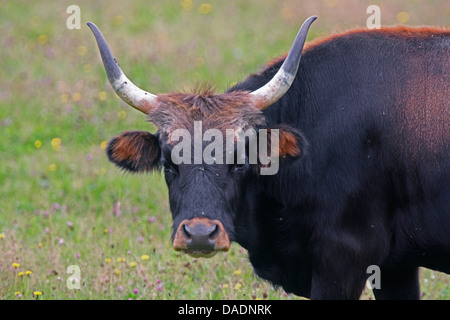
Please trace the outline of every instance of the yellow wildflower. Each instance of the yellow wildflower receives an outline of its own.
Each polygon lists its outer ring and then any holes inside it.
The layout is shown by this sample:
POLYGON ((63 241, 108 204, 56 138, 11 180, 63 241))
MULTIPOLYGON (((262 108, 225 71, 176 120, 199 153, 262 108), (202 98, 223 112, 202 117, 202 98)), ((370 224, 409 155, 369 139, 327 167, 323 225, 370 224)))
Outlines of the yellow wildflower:
POLYGON ((212 5, 208 3, 204 3, 199 6, 199 13, 203 15, 206 15, 210 13, 212 9, 212 5))
POLYGON ((136 267, 137 263, 136 265, 136 262, 130 262, 129 265, 129 267, 133 268, 136 267))
POLYGON ((120 257, 115 260, 120 263, 121 262, 125 262, 125 258, 120 257))
POLYGON ((237 290, 241 288, 242 287, 241 283, 236 283, 236 285, 234 287, 235 290, 237 290))
POLYGON ((15 262, 11 264, 13 265, 12 266, 16 269, 21 266, 20 265, 20 264, 15 262))
POLYGON ((121 270, 119 269, 115 269, 114 272, 118 277, 121 273, 121 270))
POLYGON ((24 274, 24 272, 19 272, 18 275, 20 277, 22 277, 24 274))
POLYGON ((180 3, 180 4, 183 9, 188 11, 192 9, 193 5, 192 0, 181 0, 180 3))
POLYGON ((118 115, 118 118, 123 120, 124 119, 125 119, 127 115, 126 111, 120 110, 122 111, 119 111, 117 115, 118 115))
POLYGON ((150 256, 149 258, 149 255, 142 255, 141 258, 141 260, 145 260, 143 261, 148 260, 149 260, 150 256))
POLYGON ((107 99, 107 93, 104 91, 100 91, 97 96, 97 98, 101 101, 103 101, 107 99))
POLYGON ((113 20, 113 25, 115 26, 119 26, 123 24, 123 20, 124 20, 122 16, 118 15, 117 15, 113 17, 112 22, 113 20))
POLYGON ((86 46, 80 45, 82 46, 78 46, 76 50, 77 54, 80 56, 84 56, 87 52, 88 50, 86 46))
POLYGON ((105 258, 105 263, 110 263, 112 260, 109 258, 105 258))
POLYGON ((100 145, 101 149, 104 150, 106 149, 107 145, 107 141, 105 140, 101 142, 100 145))
POLYGON ((4 239, 5 238, 5 234, 4 233, 0 233, 0 240, 4 239))
POLYGON ((30 276, 32 273, 32 271, 28 270, 24 272, 26 273, 25 274, 28 276, 30 276))
POLYGON ((48 42, 48 37, 45 35, 40 35, 37 40, 40 45, 42 45, 48 42))
POLYGON ((76 92, 72 94, 72 99, 75 103, 76 102, 80 101, 82 97, 80 92, 76 92))
POLYGON ((51 143, 53 150, 58 151, 60 151, 61 148, 61 144, 62 142, 60 138, 56 137, 51 140, 51 143))
POLYGON ((396 20, 401 23, 405 23, 409 21, 410 17, 408 13, 404 11, 403 11, 396 13, 396 20))
POLYGON ((39 147, 40 149, 42 145, 42 141, 40 140, 36 140, 34 143, 35 148, 39 149, 39 147))
POLYGON ((34 291, 33 294, 37 297, 41 295, 42 295, 42 291, 34 291))
POLYGON ((241 275, 241 271, 242 270, 238 269, 234 271, 233 274, 236 275, 241 275))

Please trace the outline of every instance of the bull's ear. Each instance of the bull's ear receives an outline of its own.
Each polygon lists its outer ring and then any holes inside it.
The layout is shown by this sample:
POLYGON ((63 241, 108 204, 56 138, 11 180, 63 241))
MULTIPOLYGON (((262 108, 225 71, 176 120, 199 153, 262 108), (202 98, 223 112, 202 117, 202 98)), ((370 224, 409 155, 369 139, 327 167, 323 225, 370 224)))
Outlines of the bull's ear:
POLYGON ((278 156, 281 164, 285 161, 297 159, 307 153, 308 143, 304 136, 300 131, 294 128, 283 124, 281 124, 267 129, 267 137, 268 153, 271 153, 271 145, 274 137, 273 133, 275 129, 278 133, 278 149, 273 151, 277 153, 273 156, 278 156))
POLYGON ((106 153, 110 161, 112 162, 122 169, 132 172, 142 172, 154 170, 159 168, 161 154, 161 150, 159 142, 158 134, 154 135, 145 131, 126 131, 111 139, 106 149, 106 153))

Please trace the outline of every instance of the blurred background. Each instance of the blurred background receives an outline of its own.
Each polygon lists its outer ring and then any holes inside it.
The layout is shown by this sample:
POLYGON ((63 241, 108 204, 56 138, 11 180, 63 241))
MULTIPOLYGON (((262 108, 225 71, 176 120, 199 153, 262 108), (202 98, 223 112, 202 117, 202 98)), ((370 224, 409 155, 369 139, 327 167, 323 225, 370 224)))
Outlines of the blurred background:
MULTIPOLYGON (((171 247, 171 220, 165 183, 161 174, 134 175, 124 174, 107 161, 104 150, 109 139, 125 130, 155 130, 142 115, 117 98, 107 81, 94 38, 85 22, 92 21, 100 28, 125 73, 135 84, 153 93, 188 90, 204 83, 213 84, 219 93, 258 70, 268 62, 288 51, 301 23, 312 14, 318 16, 309 33, 308 40, 355 27, 366 27, 368 5, 378 5, 381 10, 381 25, 449 25, 450 7, 448 0, 359 1, 355 0, 257 0, 213 1, 191 0, 149 1, 138 0, 118 1, 0 1, 0 299, 128 299, 298 299, 259 279, 253 273, 244 250, 234 243, 229 253, 208 260, 194 259, 173 251, 171 247), (81 290, 69 290, 66 285, 68 265, 78 265, 81 271, 81 290), (71 4, 80 7, 80 29, 67 29, 67 19, 72 15, 66 11, 71 4)), ((428 270, 421 270, 423 299, 450 299, 450 281, 448 276, 428 270)), ((372 299, 368 290, 361 298, 372 299)))

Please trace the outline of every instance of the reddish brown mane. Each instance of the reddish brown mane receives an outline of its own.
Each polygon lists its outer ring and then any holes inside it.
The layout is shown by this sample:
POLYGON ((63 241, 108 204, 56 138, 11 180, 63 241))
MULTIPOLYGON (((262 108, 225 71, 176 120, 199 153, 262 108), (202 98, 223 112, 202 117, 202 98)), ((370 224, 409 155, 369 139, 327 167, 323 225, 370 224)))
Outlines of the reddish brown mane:
POLYGON ((357 28, 349 30, 345 32, 338 33, 315 39, 304 46, 304 53, 318 46, 331 41, 337 38, 344 37, 356 34, 361 34, 376 33, 383 34, 387 36, 396 37, 402 37, 406 38, 415 37, 427 37, 434 34, 450 33, 450 31, 443 27, 421 26, 423 27, 399 26, 392 27, 383 27, 380 29, 374 29, 372 30, 364 28, 357 28))
POLYGON ((211 88, 206 88, 199 92, 193 93, 172 93, 159 95, 157 105, 149 114, 149 120, 157 125, 160 131, 169 135, 176 129, 185 129, 192 130, 194 121, 202 121, 203 129, 214 128, 224 131, 226 129, 241 129, 245 130, 250 127, 263 124, 264 120, 261 111, 254 106, 248 92, 236 91, 223 94, 215 94, 211 88))
MULTIPOLYGON (((419 27, 403 26, 394 26, 392 27, 383 27, 379 29, 356 28, 343 32, 336 33, 326 36, 317 38, 305 44, 303 51, 305 53, 319 46, 330 42, 338 38, 358 34, 363 34, 376 33, 383 34, 387 36, 408 38, 415 37, 428 37, 432 35, 443 34, 449 34, 450 30, 446 27, 434 26, 423 26, 419 27)), ((267 69, 285 59, 288 53, 274 59, 268 63, 265 69, 267 69)))

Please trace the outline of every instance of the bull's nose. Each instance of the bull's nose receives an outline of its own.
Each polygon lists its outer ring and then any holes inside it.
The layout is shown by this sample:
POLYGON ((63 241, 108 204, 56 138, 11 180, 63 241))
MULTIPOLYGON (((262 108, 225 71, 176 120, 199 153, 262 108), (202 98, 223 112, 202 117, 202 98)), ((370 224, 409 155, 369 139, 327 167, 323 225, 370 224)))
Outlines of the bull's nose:
POLYGON ((207 218, 195 218, 190 220, 183 220, 180 224, 174 237, 173 245, 175 250, 184 251, 194 256, 210 256, 219 251, 227 251, 231 245, 227 234, 221 222, 217 220, 211 220, 207 218))
POLYGON ((216 224, 207 225, 202 223, 198 223, 190 226, 190 225, 186 223, 182 225, 181 230, 185 239, 188 248, 192 248, 194 250, 213 250, 215 243, 215 239, 219 233, 219 226, 216 224))

